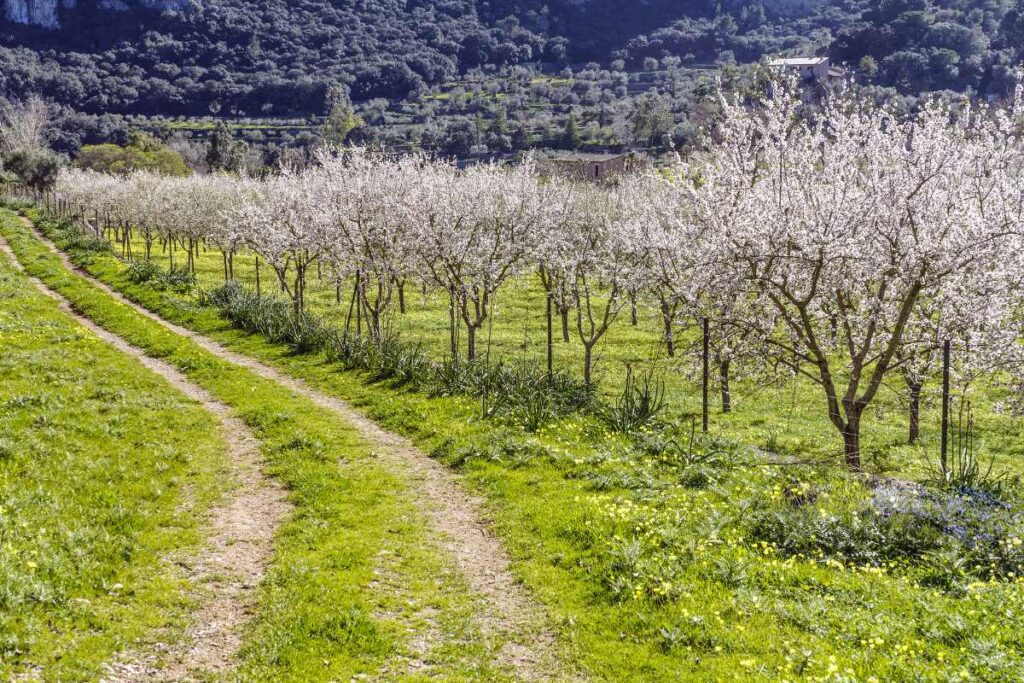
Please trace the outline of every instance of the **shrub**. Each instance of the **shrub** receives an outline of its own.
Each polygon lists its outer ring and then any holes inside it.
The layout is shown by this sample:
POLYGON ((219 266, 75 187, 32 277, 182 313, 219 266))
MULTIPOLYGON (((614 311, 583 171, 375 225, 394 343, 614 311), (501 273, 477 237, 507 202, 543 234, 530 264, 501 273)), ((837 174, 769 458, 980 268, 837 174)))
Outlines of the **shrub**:
POLYGON ((949 588, 960 577, 969 575, 985 579, 1019 576, 1024 566, 1024 517, 1011 506, 986 494, 954 494, 886 481, 877 488, 867 505, 837 514, 824 515, 807 493, 786 497, 784 508, 762 509, 750 517, 749 534, 751 538, 772 543, 785 555, 838 560, 864 566, 880 566, 891 561, 900 561, 915 567, 924 582, 949 588))
POLYGON ((45 233, 50 235, 63 245, 63 249, 69 254, 74 262, 80 265, 87 264, 97 255, 108 255, 113 253, 113 246, 105 239, 79 230, 71 220, 45 216, 38 214, 29 216, 45 233))
POLYGON ((614 404, 608 406, 602 411, 604 419, 613 430, 628 433, 652 423, 663 410, 665 406, 665 391, 663 379, 655 378, 653 371, 645 372, 638 381, 634 375, 632 368, 627 366, 627 371, 624 389, 614 404))
POLYGON ((178 266, 172 266, 167 273, 163 275, 163 281, 167 287, 178 293, 186 293, 190 291, 194 288, 196 283, 194 274, 185 264, 178 266))
POLYGON ((148 259, 140 259, 130 263, 127 270, 127 276, 130 281, 136 284, 142 284, 151 282, 160 279, 161 273, 159 267, 152 261, 148 259))
POLYGON ((548 375, 536 364, 523 362, 518 364, 497 364, 488 368, 481 368, 477 390, 480 394, 492 398, 492 413, 508 417, 520 423, 529 431, 535 431, 548 422, 586 407, 593 401, 593 393, 583 382, 577 381, 565 372, 556 372, 548 375))

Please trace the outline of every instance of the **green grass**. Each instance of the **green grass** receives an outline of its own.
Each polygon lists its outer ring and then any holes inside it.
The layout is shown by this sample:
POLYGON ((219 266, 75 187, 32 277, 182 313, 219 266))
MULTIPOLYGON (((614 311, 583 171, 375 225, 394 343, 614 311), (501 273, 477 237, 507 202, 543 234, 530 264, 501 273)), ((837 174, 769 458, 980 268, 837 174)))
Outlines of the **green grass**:
POLYGON ((288 486, 295 511, 276 536, 274 561, 260 591, 257 615, 247 634, 237 681, 332 681, 402 669, 406 660, 415 655, 411 635, 429 630, 437 633, 436 644, 426 654, 431 671, 440 671, 453 680, 506 680, 507 674, 492 665, 494 652, 506 645, 501 636, 480 634, 473 618, 477 603, 406 493, 408 483, 382 468, 353 428, 310 401, 248 371, 221 360, 132 310, 61 267, 59 260, 7 211, 0 213, 0 228, 27 269, 69 300, 92 320, 154 356, 169 362, 236 412, 257 435, 270 473, 288 486))
POLYGON ((114 349, 58 309, 57 304, 37 290, 0 254, 0 447, 0 679, 31 671, 44 672, 46 680, 96 680, 102 663, 154 629, 178 631, 190 606, 181 579, 164 559, 194 551, 200 539, 198 525, 212 500, 220 493, 223 444, 215 421, 205 411, 132 358, 114 349))
MULTIPOLYGON (((409 435, 423 448, 466 475, 466 481, 488 501, 496 529, 514 559, 514 570, 551 612, 574 659, 597 680, 703 681, 714 680, 914 681, 1017 681, 1024 675, 1024 594, 1020 580, 989 581, 978 577, 985 567, 948 567, 941 555, 866 563, 843 562, 816 552, 787 554, 753 520, 803 515, 827 535, 834 527, 847 532, 865 524, 859 516, 872 492, 862 480, 833 467, 771 465, 752 456, 747 446, 768 440, 801 453, 829 452, 832 446, 816 443, 826 431, 805 406, 815 392, 798 384, 792 404, 788 388, 749 394, 730 421, 718 419, 716 441, 698 444, 698 458, 721 447, 723 461, 702 465, 659 454, 655 434, 632 439, 611 433, 591 417, 566 417, 531 436, 514 425, 479 419, 476 402, 462 398, 434 398, 366 381, 315 356, 302 356, 235 330, 191 299, 129 283, 118 261, 103 257, 89 264, 90 271, 154 311, 353 402, 385 426, 409 435)), ((533 297, 528 289, 499 301, 502 325, 513 319, 528 326, 516 336, 512 322, 501 332, 505 351, 533 355, 540 339, 516 349, 514 338, 529 338, 533 297)), ((634 330, 623 320, 607 350, 608 384, 615 359, 647 356, 654 345, 652 324, 634 330)), ((427 298, 404 326, 428 341, 444 330, 427 298)), ((693 386, 681 369, 671 382, 676 416, 693 414, 693 386)), ((1007 443, 1019 448, 1019 431, 1007 418, 991 418, 1007 443)), ((204 260, 202 280, 215 281, 217 272, 204 260)), ((884 411, 871 425, 900 421, 884 411)), ((676 436, 686 440, 685 418, 676 436)), ((898 423, 886 438, 895 442, 898 423)))

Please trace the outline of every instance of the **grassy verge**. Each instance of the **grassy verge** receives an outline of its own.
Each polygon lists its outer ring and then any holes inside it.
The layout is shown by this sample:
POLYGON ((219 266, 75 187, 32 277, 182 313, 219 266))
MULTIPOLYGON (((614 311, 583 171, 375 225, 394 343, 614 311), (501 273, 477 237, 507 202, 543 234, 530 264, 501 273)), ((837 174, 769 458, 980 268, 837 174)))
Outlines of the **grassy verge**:
POLYGON ((190 298, 130 283, 116 258, 93 258, 90 272, 156 312, 354 402, 378 421, 413 438, 422 447, 462 472, 490 503, 497 529, 515 559, 515 570, 556 616, 573 653, 596 680, 1013 681, 1024 675, 1024 602, 1019 575, 1020 518, 1009 517, 1001 540, 1009 555, 986 559, 964 550, 979 537, 960 544, 942 524, 963 521, 956 510, 905 510, 900 505, 919 500, 900 487, 873 486, 834 468, 778 465, 758 460, 737 443, 718 439, 688 445, 686 428, 675 428, 671 445, 658 432, 624 437, 610 433, 596 420, 570 416, 530 435, 513 425, 479 419, 476 403, 460 398, 430 398, 342 372, 322 358, 291 354, 287 348, 238 332, 190 298), (987 563, 1004 562, 997 577, 987 563))
POLYGON ((189 608, 182 582, 165 559, 194 550, 200 538, 196 524, 220 490, 223 444, 213 417, 128 356, 122 354, 73 321, 0 254, 0 538, 0 679, 33 672, 49 680, 95 680, 106 660, 152 630, 174 631, 189 608))
POLYGON ((407 661, 427 657, 427 673, 440 671, 457 680, 504 680, 507 674, 492 669, 492 653, 504 643, 486 640, 475 630, 472 617, 475 603, 447 558, 439 551, 405 490, 406 483, 383 469, 351 427, 339 423, 335 415, 269 381, 219 359, 113 299, 78 276, 63 269, 57 258, 8 212, 0 213, 0 228, 27 269, 65 297, 92 320, 156 357, 164 359, 237 412, 259 438, 269 471, 289 487, 295 511, 277 535, 275 560, 262 588, 256 618, 246 638, 238 680, 330 681, 404 670, 407 661), (427 653, 416 652, 409 633, 435 632, 436 640, 427 653))

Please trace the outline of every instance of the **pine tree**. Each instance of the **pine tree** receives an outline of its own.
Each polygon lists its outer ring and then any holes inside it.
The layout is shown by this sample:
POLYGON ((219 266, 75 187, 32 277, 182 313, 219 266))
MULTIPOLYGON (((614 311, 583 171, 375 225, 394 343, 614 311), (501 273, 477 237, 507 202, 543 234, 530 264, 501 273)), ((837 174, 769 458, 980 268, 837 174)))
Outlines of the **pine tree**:
POLYGON ((206 161, 212 171, 219 171, 240 172, 245 166, 247 147, 243 141, 235 140, 227 124, 221 120, 217 125, 211 137, 210 147, 206 156, 206 161))
POLYGON ((577 149, 582 146, 582 135, 575 114, 569 114, 562 137, 562 144, 563 148, 573 150, 577 149))
POLYGON ((331 88, 328 94, 329 110, 321 130, 321 135, 327 143, 339 145, 344 143, 352 131, 364 125, 364 121, 356 115, 346 88, 341 87, 331 88))

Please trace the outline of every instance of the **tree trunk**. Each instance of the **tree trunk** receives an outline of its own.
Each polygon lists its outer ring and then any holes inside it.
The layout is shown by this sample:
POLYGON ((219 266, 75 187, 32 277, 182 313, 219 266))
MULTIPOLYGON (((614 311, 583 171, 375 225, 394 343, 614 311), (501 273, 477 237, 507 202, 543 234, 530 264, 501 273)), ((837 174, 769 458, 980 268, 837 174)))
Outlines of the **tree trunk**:
POLYGON ((844 457, 846 465, 852 470, 858 472, 862 471, 862 466, 860 446, 860 416, 849 418, 842 432, 844 443, 844 457))
POLYGON ((357 328, 357 337, 361 338, 362 334, 362 286, 358 270, 356 274, 355 297, 356 320, 357 328))
POLYGON ((406 305, 404 288, 405 288, 405 279, 398 281, 397 288, 399 306, 400 314, 404 314, 407 312, 406 305))
POLYGON ((458 346, 455 303, 455 296, 453 291, 449 288, 449 321, 450 343, 450 350, 453 363, 458 362, 458 346))
MULTIPOLYGON (((352 317, 356 304, 356 298, 358 294, 358 290, 357 289, 358 285, 357 282, 352 291, 344 328, 344 336, 347 341, 350 330, 352 317)), ((340 285, 337 290, 340 291, 340 285)))
POLYGON ((592 385, 592 352, 593 344, 588 344, 584 343, 584 378, 585 386, 589 389, 592 385))
POLYGON ((664 332, 664 338, 666 343, 667 355, 669 358, 673 358, 675 354, 675 349, 672 320, 673 316, 668 302, 663 299, 661 303, 661 308, 663 320, 664 332))
POLYGON ((726 414, 731 413, 731 394, 729 373, 731 362, 729 359, 719 360, 719 372, 721 389, 722 407, 722 412, 726 414))
POLYGON ((467 325, 467 357, 468 361, 473 362, 476 358, 476 334, 477 328, 473 325, 467 325))
POLYGON ((702 432, 707 434, 709 427, 709 400, 708 396, 709 392, 709 348, 710 344, 709 327, 709 320, 705 317, 703 321, 702 368, 702 432))
POLYGON ((628 296, 629 296, 631 317, 631 325, 635 328, 638 324, 637 301, 635 293, 631 292, 628 296))
POLYGON ((922 389, 922 382, 918 381, 909 384, 909 444, 914 444, 918 441, 920 429, 920 397, 922 389))
POLYGON ((570 343, 569 320, 569 309, 567 305, 559 308, 562 324, 562 335, 564 343, 570 343))
POLYGON ((296 260, 296 271, 293 290, 294 296, 295 311, 296 317, 304 311, 304 295, 306 275, 306 267, 300 260, 296 260))
POLYGON ((546 298, 546 349, 547 371, 549 380, 553 377, 553 300, 552 295, 549 291, 546 298))

